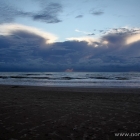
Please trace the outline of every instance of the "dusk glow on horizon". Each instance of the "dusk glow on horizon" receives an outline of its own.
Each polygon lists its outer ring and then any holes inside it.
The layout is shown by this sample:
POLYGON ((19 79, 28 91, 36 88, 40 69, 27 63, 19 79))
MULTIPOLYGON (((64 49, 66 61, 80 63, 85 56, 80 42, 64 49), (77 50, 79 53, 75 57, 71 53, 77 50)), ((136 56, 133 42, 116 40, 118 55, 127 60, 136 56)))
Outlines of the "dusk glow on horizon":
POLYGON ((79 0, 75 1, 73 0, 69 1, 61 0, 26 0, 22 1, 10 0, 5 1, 1 0, 0 3, 0 71, 98 71, 96 72, 105 71, 119 72, 122 71, 140 71, 140 7, 140 0, 79 0))

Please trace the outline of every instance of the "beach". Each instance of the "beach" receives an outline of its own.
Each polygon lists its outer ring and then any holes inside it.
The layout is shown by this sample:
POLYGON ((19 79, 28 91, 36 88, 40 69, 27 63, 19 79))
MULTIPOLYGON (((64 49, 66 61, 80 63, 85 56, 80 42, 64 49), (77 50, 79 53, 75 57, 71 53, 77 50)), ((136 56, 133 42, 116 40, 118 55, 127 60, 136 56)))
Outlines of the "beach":
POLYGON ((1 85, 0 88, 0 140, 62 140, 101 140, 136 139, 140 139, 140 136, 131 136, 133 135, 125 136, 115 136, 115 133, 129 133, 127 134, 136 133, 134 134, 140 133, 140 88, 91 88, 69 87, 39 87, 29 86, 1 85))

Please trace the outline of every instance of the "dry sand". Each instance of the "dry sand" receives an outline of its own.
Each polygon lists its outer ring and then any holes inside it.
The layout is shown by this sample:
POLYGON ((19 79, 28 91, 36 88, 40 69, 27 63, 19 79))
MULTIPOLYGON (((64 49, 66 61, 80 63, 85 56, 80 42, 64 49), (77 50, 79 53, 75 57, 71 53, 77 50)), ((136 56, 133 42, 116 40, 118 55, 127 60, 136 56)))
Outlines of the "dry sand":
POLYGON ((61 140, 90 140, 94 139, 105 140, 132 139, 140 139, 140 137, 115 137, 114 133, 124 132, 131 133, 140 133, 140 89, 124 88, 117 89, 111 88, 106 89, 104 88, 99 89, 95 88, 90 89, 88 88, 50 88, 42 87, 8 86, 0 86, 0 140, 61 140))

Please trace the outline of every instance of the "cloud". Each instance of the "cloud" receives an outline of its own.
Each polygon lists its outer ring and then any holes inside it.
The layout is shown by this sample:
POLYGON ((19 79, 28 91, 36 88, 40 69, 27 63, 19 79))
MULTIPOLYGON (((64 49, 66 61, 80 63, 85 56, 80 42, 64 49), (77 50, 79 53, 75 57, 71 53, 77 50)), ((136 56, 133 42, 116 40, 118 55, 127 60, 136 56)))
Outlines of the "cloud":
MULTIPOLYGON (((140 41, 140 29, 138 28, 134 28, 124 27, 122 28, 117 28, 111 29, 107 31, 101 36, 97 38, 93 37, 89 37, 90 35, 94 35, 94 33, 90 33, 78 30, 79 29, 74 30, 77 32, 83 33, 88 35, 89 36, 77 37, 73 37, 67 38, 65 39, 70 40, 85 41, 89 44, 94 46, 96 44, 94 44, 95 42, 101 45, 103 44, 106 45, 104 44, 108 45, 107 44, 113 47, 114 46, 123 47, 121 46, 126 46, 130 44, 132 44, 138 41, 140 41)), ((99 31, 103 32, 103 30, 101 30, 99 31)))
POLYGON ((96 35, 94 33, 90 33, 92 34, 88 34, 89 36, 96 35))
POLYGON ((91 35, 91 34, 94 35, 92 33, 84 31, 81 31, 77 29, 75 29, 75 32, 84 33, 82 34, 91 35))
MULTIPOLYGON (((133 44, 140 41, 140 28, 132 28, 128 27, 125 27, 121 28, 117 28, 111 29, 107 31, 106 32, 106 33, 99 37, 98 38, 86 36, 80 37, 73 37, 67 38, 67 40, 71 40, 84 41, 88 42, 90 45, 93 44, 95 43, 93 42, 97 42, 101 45, 103 44, 107 44, 109 45, 110 43, 110 47, 116 46, 121 47, 119 46, 123 47, 133 44)), ((81 32, 86 34, 88 32, 84 32, 76 29, 75 31, 77 32, 81 32)))
POLYGON ((33 13, 28 15, 31 16, 34 20, 38 20, 48 23, 57 23, 62 21, 57 17, 60 12, 62 12, 62 6, 58 3, 51 3, 41 11, 38 13, 33 13))
POLYGON ((100 11, 96 11, 91 14, 98 16, 103 14, 105 12, 100 11))
POLYGON ((9 5, 4 1, 0 1, 0 14, 1 12, 0 17, 0 23, 9 22, 14 21, 15 15, 16 17, 17 10, 13 7, 9 5))
POLYGON ((136 40, 132 39, 131 43, 126 41, 130 38, 136 38, 134 36, 139 34, 139 28, 136 29, 132 28, 118 28, 109 30, 103 35, 98 38, 91 37, 87 36, 77 38, 73 37, 74 38, 68 38, 68 40, 63 42, 57 42, 52 40, 50 44, 46 43, 47 38, 50 38, 50 36, 45 37, 33 30, 30 30, 25 27, 19 26, 7 26, 10 28, 6 28, 1 25, 0 30, 3 28, 5 32, 1 31, 0 38, 0 63, 1 71, 44 71, 64 71, 68 69, 74 69, 74 71, 140 71, 140 63, 139 65, 140 57, 140 41, 139 36, 136 40), (39 47, 43 44, 43 48, 39 47))
POLYGON ((79 15, 74 18, 82 18, 83 16, 84 15, 79 15))
POLYGON ((105 36, 110 35, 110 38, 111 36, 113 40, 113 36, 115 36, 113 42, 114 44, 115 39, 118 43, 118 39, 121 40, 123 40, 125 46, 132 44, 136 42, 140 41, 140 29, 139 28, 135 28, 125 27, 124 28, 112 29, 106 32, 105 36))
MULTIPOLYGON (((10 5, 9 3, 4 2, 0 2, 1 6, 0 7, 0 11, 2 14, 0 16, 0 22, 3 23, 8 22, 12 22, 18 17, 24 17, 22 18, 26 17, 34 19, 32 20, 41 21, 47 23, 58 23, 62 21, 58 18, 59 15, 62 11, 62 5, 59 3, 55 3, 49 2, 49 3, 45 1, 44 5, 40 4, 37 5, 42 9, 39 11, 33 11, 35 12, 31 11, 26 11, 21 8, 14 6, 14 3, 10 5)), ((40 3, 43 1, 39 1, 40 3)))
POLYGON ((33 34, 38 36, 44 39, 46 44, 48 43, 52 43, 56 41, 58 39, 57 36, 54 35, 50 33, 45 32, 40 29, 39 29, 32 27, 27 26, 18 24, 0 24, 0 35, 8 36, 13 34, 15 33, 16 35, 16 32, 25 32, 33 34))
POLYGON ((135 34, 131 36, 126 39, 126 44, 128 45, 134 43, 138 41, 140 41, 140 33, 136 34, 135 34))
MULTIPOLYGON (((84 37, 74 37, 66 38, 67 40, 72 41, 80 41, 78 42, 83 41, 84 41, 88 43, 90 45, 94 44, 95 42, 99 42, 99 40, 95 38, 86 36, 82 36, 84 37)), ((95 46, 96 46, 96 45, 95 44, 95 46)))
POLYGON ((101 10, 97 10, 94 8, 90 10, 90 12, 92 15, 99 16, 105 13, 101 10))

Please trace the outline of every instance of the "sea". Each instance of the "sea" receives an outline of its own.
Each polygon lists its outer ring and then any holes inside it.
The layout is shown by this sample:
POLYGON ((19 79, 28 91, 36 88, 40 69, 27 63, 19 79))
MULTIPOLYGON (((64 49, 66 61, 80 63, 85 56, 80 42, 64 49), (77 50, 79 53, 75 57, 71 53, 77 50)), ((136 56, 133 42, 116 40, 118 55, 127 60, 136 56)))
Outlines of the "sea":
POLYGON ((37 86, 56 87, 92 87, 90 88, 99 87, 121 87, 125 87, 140 88, 140 72, 0 72, 0 85, 18 85, 33 86, 37 86))

